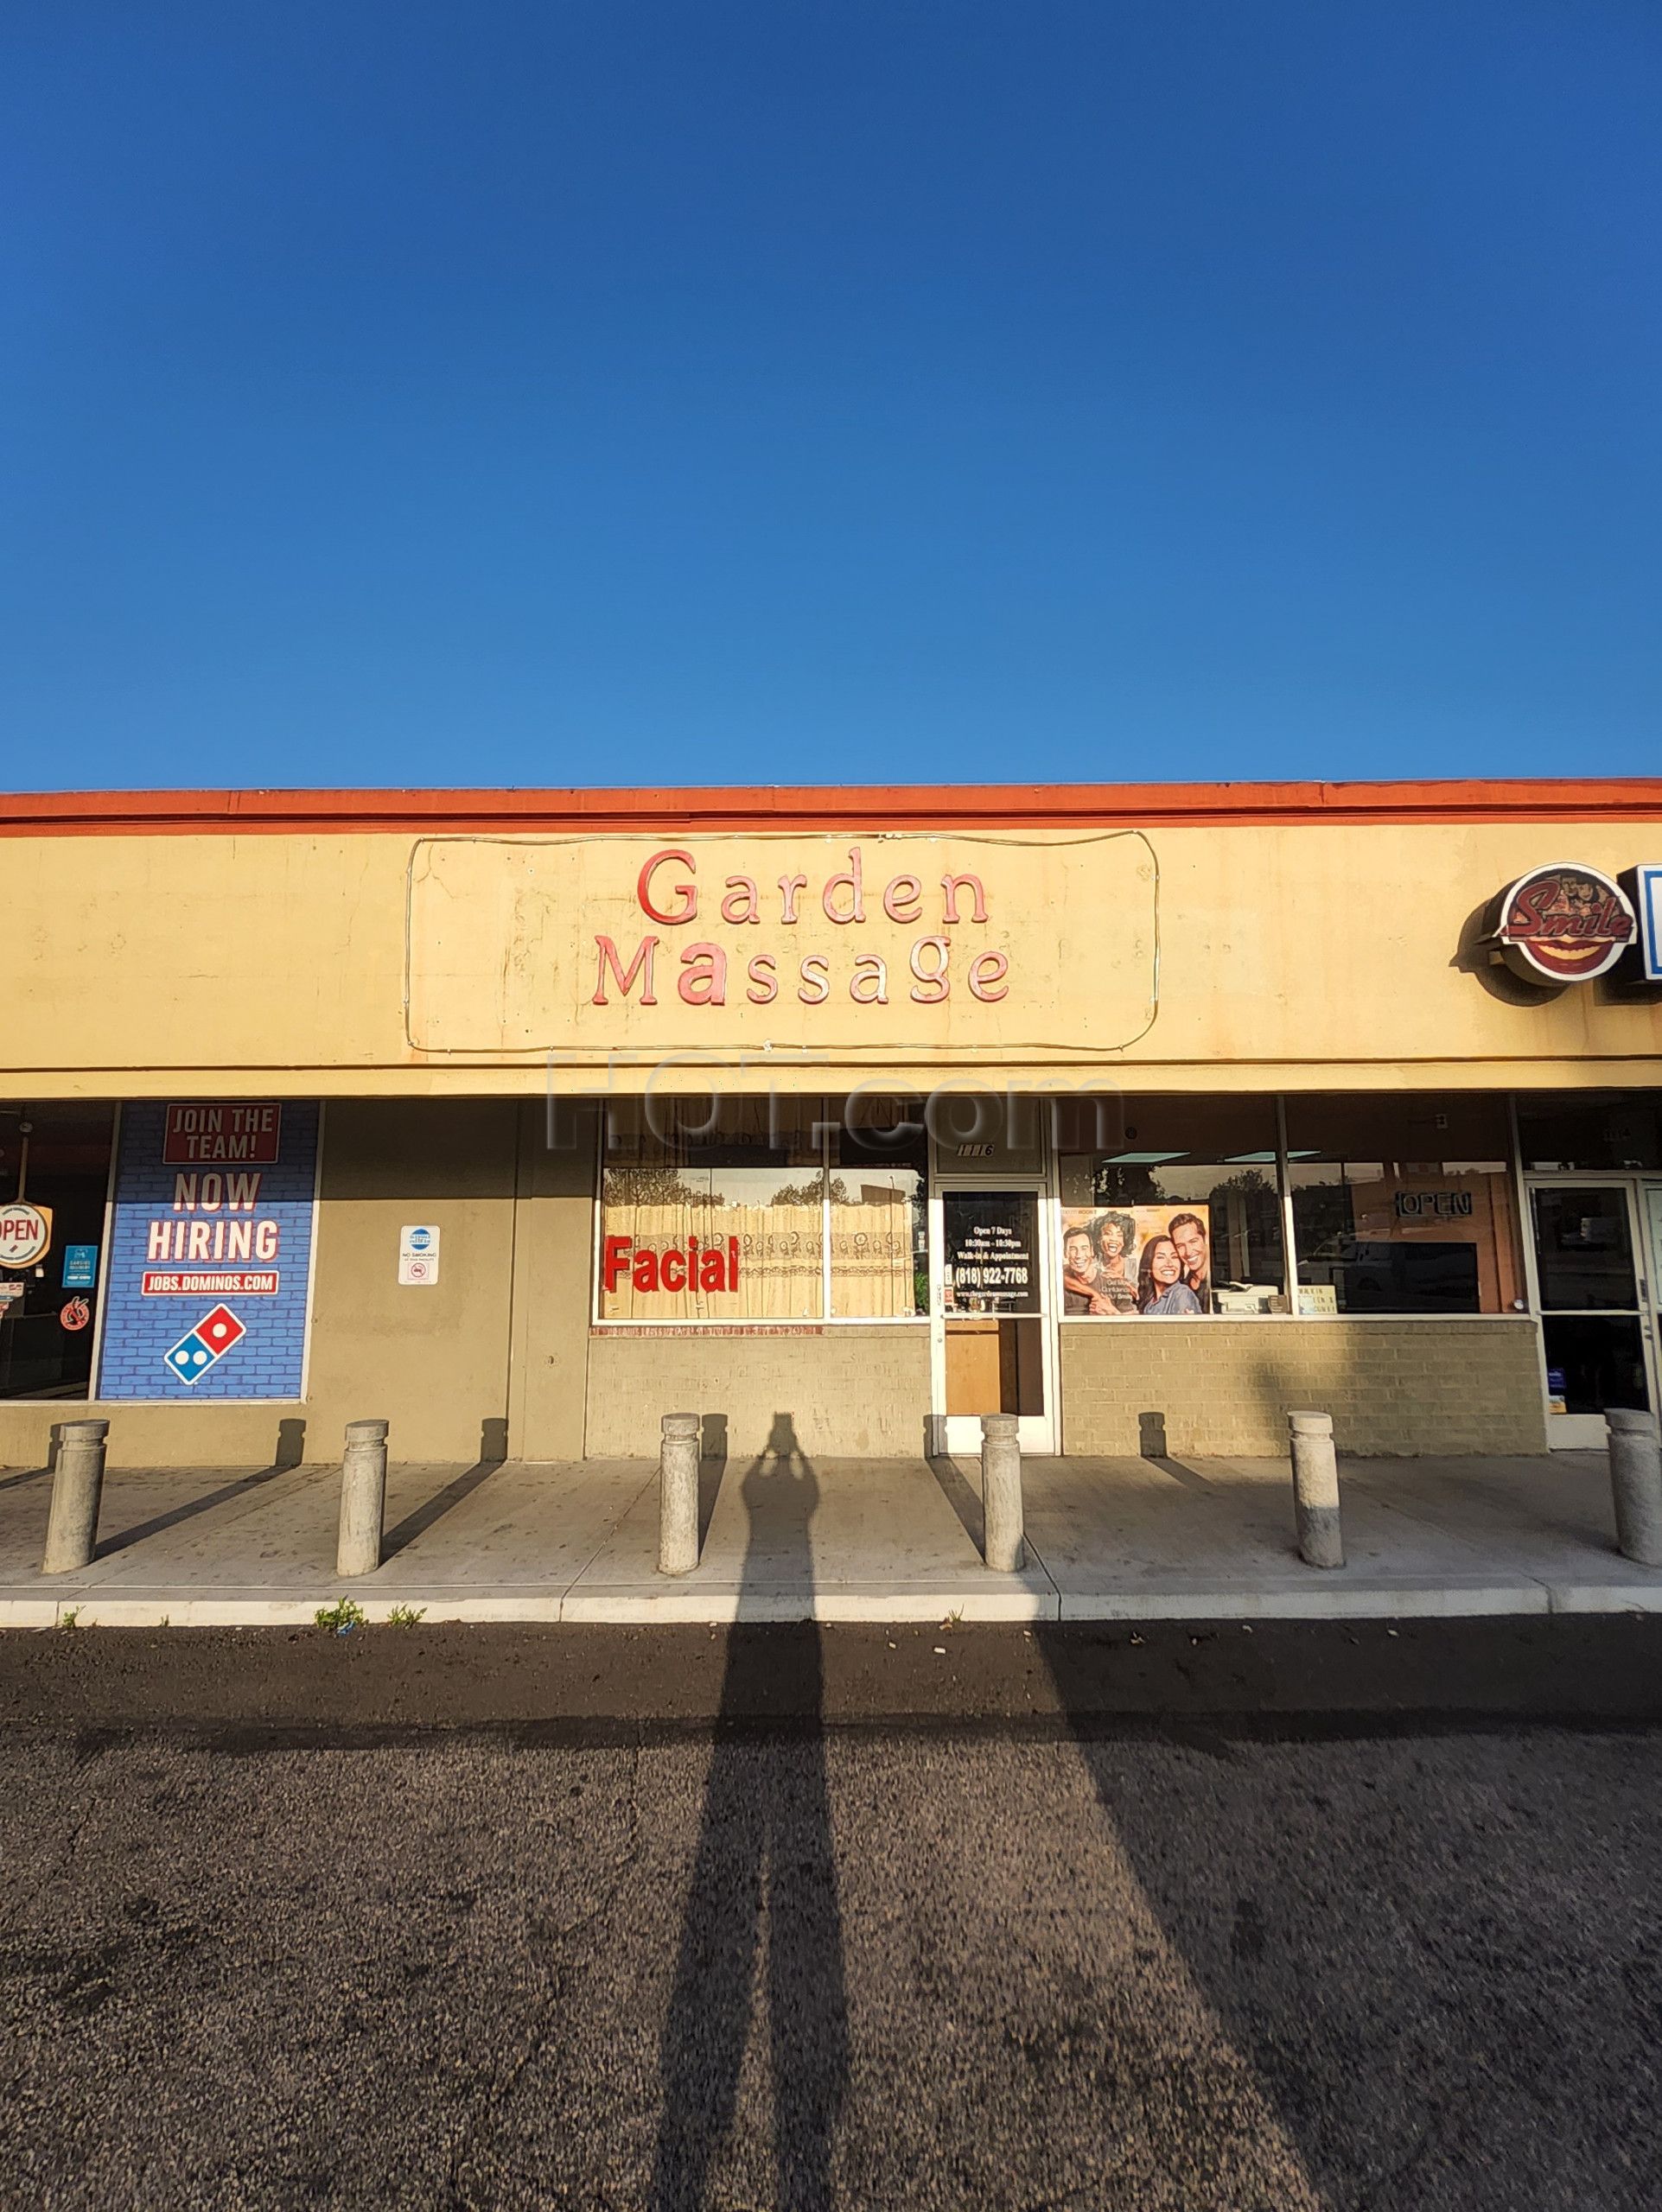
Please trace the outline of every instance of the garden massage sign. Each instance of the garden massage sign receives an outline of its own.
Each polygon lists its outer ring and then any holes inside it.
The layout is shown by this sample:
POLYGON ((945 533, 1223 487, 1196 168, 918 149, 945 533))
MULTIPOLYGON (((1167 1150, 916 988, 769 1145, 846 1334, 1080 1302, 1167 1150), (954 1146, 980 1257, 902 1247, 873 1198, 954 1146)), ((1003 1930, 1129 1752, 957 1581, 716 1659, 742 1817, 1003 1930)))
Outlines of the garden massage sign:
POLYGON ((1066 1066, 1118 1052, 1148 1029, 1156 1012, 1157 866, 1141 831, 1075 835, 755 834, 659 838, 430 838, 416 844, 409 869, 405 995, 408 1045, 415 1053, 501 1058, 548 1056, 578 1067, 685 1054, 701 1065, 735 1065, 793 1050, 850 1063, 976 1062, 991 1052, 1066 1066))
MULTIPOLYGON (((701 910, 695 856, 688 849, 671 848, 653 853, 643 864, 636 882, 636 901, 648 920, 668 929, 697 922, 701 910), (665 893, 660 872, 677 868, 685 873, 665 893)), ((767 894, 751 874, 731 874, 723 880, 719 918, 736 930, 762 925, 765 918, 782 931, 799 927, 801 902, 815 896, 811 876, 801 871, 782 874, 767 894)), ((654 1004, 654 963, 661 937, 650 929, 635 943, 626 966, 611 936, 597 932, 595 1005, 608 1005, 608 979, 624 998, 639 984, 642 1006, 654 1004)), ((675 989, 690 1006, 722 1007, 727 1003, 729 956, 724 943, 701 937, 681 945, 675 989)), ((908 945, 909 996, 921 1005, 941 1003, 952 995, 952 938, 927 930, 908 945)), ((863 849, 857 843, 849 848, 846 869, 830 875, 818 889, 820 908, 834 927, 863 929, 866 920, 863 849)), ((940 931, 958 930, 965 908, 970 924, 984 926, 990 918, 982 877, 948 870, 940 878, 940 931)), ((1009 955, 1003 949, 971 950, 965 964, 965 982, 971 995, 986 1002, 1001 1001, 1009 992, 1009 955)), ((848 997, 857 1005, 887 1005, 889 995, 888 962, 881 952, 856 951, 845 978, 848 997)), ((924 883, 917 874, 902 872, 889 878, 882 893, 882 911, 889 921, 913 927, 923 920, 924 883)), ((744 965, 745 996, 757 1005, 771 1005, 780 995, 780 950, 752 953, 744 965)), ((830 958, 813 951, 797 963, 796 996, 806 1006, 824 1006, 833 992, 830 958)))

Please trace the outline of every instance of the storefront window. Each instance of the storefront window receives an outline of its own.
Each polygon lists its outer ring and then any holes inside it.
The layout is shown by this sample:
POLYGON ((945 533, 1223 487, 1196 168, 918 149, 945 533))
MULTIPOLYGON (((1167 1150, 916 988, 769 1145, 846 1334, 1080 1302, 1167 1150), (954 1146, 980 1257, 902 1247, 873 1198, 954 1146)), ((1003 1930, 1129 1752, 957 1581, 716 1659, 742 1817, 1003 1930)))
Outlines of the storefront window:
POLYGON ((1546 1172, 1614 1172, 1662 1169, 1662 1094, 1653 1091, 1602 1090, 1519 1094, 1516 1104, 1523 1164, 1530 1169, 1546 1172))
POLYGON ((1288 1157, 1298 1262, 1299 1310, 1306 1313, 1500 1313, 1510 1311, 1521 1293, 1505 1100, 1484 1096, 1392 1094, 1376 1096, 1289 1096, 1287 1101, 1288 1157))
POLYGON ((105 1270, 104 1234, 114 1116, 109 1105, 0 1105, 0 1397, 85 1398, 88 1395, 97 1313, 105 1270))
POLYGON ((642 1102, 621 1102, 609 1109, 602 1172, 597 1314, 602 1321, 801 1321, 826 1318, 845 1319, 905 1319, 928 1313, 927 1136, 921 1101, 862 1098, 848 1103, 812 1099, 657 1102, 649 1116, 642 1102))
MULTIPOLYGON (((1520 1309, 1522 1290, 1506 1099, 1494 1095, 1289 1096, 1284 1103, 1287 1192, 1297 1245, 1296 1281, 1289 1294, 1275 1098, 1164 1096, 1073 1099, 1054 1112, 1060 1206, 1054 1233, 1057 1303, 1066 1318, 1112 1319, 1267 1314, 1502 1313, 1520 1309)), ((603 1322, 909 1320, 930 1311, 927 1113, 919 1099, 684 1101, 678 1111, 624 1103, 609 1109, 602 1176, 596 1316, 603 1322)))
POLYGON ((897 1318, 928 1313, 927 1178, 927 1143, 920 1102, 861 1102, 836 1133, 829 1191, 831 1311, 837 1317, 897 1318))
MULTIPOLYGON (((1109 1139, 1109 1150, 1062 1150, 1060 1234, 1063 1312, 1079 1318, 1179 1318, 1202 1313, 1270 1312, 1284 1302, 1284 1266, 1273 1099, 1146 1097, 1079 1103, 1071 1118, 1109 1139)), ((1065 1146, 1070 1128, 1064 1116, 1058 1133, 1065 1146)))
POLYGON ((825 1166, 813 1101, 725 1100, 713 1109, 698 1101, 653 1133, 643 1111, 608 1116, 608 1156, 602 1169, 599 1313, 602 1320, 802 1320, 823 1317, 825 1166))

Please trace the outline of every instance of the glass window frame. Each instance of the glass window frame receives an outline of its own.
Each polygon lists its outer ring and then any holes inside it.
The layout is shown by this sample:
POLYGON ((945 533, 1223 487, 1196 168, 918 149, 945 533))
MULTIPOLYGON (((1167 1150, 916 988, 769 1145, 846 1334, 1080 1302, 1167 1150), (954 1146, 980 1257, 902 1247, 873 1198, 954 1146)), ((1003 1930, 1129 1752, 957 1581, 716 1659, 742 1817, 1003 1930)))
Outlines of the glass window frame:
MULTIPOLYGON (((841 1124, 829 1117, 824 1096, 791 1094, 789 1103, 807 1110, 816 1137, 817 1166, 820 1182, 819 1215, 821 1236, 820 1312, 818 1315, 786 1317, 609 1316, 602 1313, 602 1262, 605 1211, 604 1179, 607 1166, 608 1115, 603 1107, 598 1118, 595 1163, 589 1327, 604 1332, 675 1330, 715 1332, 723 1334, 819 1332, 831 1327, 927 1327, 931 1317, 928 1306, 906 1313, 864 1315, 835 1312, 832 1233, 836 1203, 831 1197, 831 1180, 838 1167, 836 1138, 841 1124)), ((927 1166, 922 1175, 921 1196, 926 1224, 930 1182, 927 1166)))
MULTIPOLYGON (((1284 1310, 1268 1313, 1218 1312, 1195 1318, 1224 1324, 1349 1323, 1357 1325, 1520 1322, 1539 1325, 1540 1311, 1533 1286, 1522 1149, 1517 1127, 1518 1102, 1528 1094, 1512 1090, 1448 1093, 1450 1096, 1493 1099, 1504 1112, 1507 1180, 1513 1201, 1510 1222, 1514 1272, 1525 1303, 1497 1312, 1366 1312, 1315 1313, 1297 1312, 1299 1255, 1290 1174, 1287 1110, 1289 1103, 1317 1096, 1383 1101, 1396 1096, 1430 1097, 1430 1092, 1250 1093, 1273 1108, 1276 1132, 1274 1173, 1282 1213, 1283 1273, 1280 1291, 1284 1310)), ((589 1326, 599 1331, 712 1330, 729 1334, 839 1328, 924 1326, 932 1319, 927 1308, 907 1314, 869 1316, 836 1313, 832 1292, 831 1177, 835 1171, 835 1122, 822 1116, 818 1126, 822 1219, 822 1315, 813 1319, 608 1319, 601 1312, 601 1261, 603 1216, 602 1184, 606 1159, 606 1115, 602 1111, 595 1147, 589 1326)), ((1050 1265, 1055 1325, 1067 1327, 1104 1317, 1067 1313, 1061 1292, 1061 1236, 1055 1235, 1050 1265)), ((1060 1223, 1061 1147, 1050 1150, 1048 1201, 1060 1223)), ((933 1186, 926 1170, 925 1202, 933 1186)))
POLYGON ((1300 1294, 1320 1286, 1301 1281, 1306 1248, 1315 1266, 1320 1255, 1320 1242, 1299 1236, 1300 1195, 1328 1187, 1343 1191, 1351 1243, 1413 1250, 1470 1249, 1476 1305, 1440 1305, 1425 1297, 1418 1306, 1339 1306, 1332 1314, 1300 1314, 1304 1319, 1471 1321, 1522 1318, 1529 1310, 1524 1245, 1529 1230, 1521 1203, 1513 1093, 1479 1090, 1427 1090, 1407 1093, 1384 1091, 1283 1094, 1280 1120, 1288 1233, 1289 1310, 1297 1313, 1300 1294), (1365 1233, 1354 1224, 1353 1192, 1371 1187, 1366 1180, 1353 1181, 1346 1170, 1380 1160, 1379 1188, 1412 1178, 1418 1156, 1410 1147, 1444 1141, 1459 1145, 1452 1158, 1430 1163, 1438 1181, 1469 1185, 1474 1207, 1481 1195, 1488 1232, 1465 1237, 1365 1233), (1390 1109, 1404 1100, 1419 1107, 1399 1132, 1391 1128, 1390 1109), (1315 1128, 1298 1129, 1300 1110, 1309 1111, 1315 1128), (1315 1178, 1316 1166, 1337 1167, 1337 1178, 1315 1178), (1339 1132, 1319 1126, 1325 1109, 1339 1132), (1291 1140, 1300 1136, 1321 1141, 1302 1149, 1291 1140), (1360 1141, 1354 1127, 1345 1127, 1347 1117, 1361 1124, 1360 1141), (1306 1176, 1298 1172, 1303 1160, 1312 1163, 1306 1176), (1486 1294, 1501 1302, 1484 1306, 1486 1294))
MULTIPOLYGON (((1481 1090, 1446 1095, 1494 1102, 1504 1118, 1505 1176, 1511 1205, 1508 1221, 1512 1274, 1526 1303, 1498 1310, 1446 1312, 1430 1310, 1302 1313, 1298 1310, 1300 1260, 1289 1135, 1288 1107, 1314 1097, 1339 1097, 1378 1103, 1401 1097, 1428 1099, 1443 1093, 1388 1091, 1245 1094, 1273 1105, 1276 1135, 1273 1173, 1282 1214, 1282 1310, 1268 1312, 1214 1312, 1193 1318, 1213 1322, 1279 1325, 1288 1322, 1406 1323, 1539 1321, 1538 1306, 1530 1289, 1531 1258, 1527 1247, 1527 1222, 1523 1200, 1523 1171, 1517 1128, 1517 1092, 1481 1090)), ((1067 1313, 1063 1296, 1062 1239, 1058 1233, 1052 1271, 1059 1326, 1110 1320, 1111 1317, 1067 1313)), ((1054 1197, 1059 1229, 1063 1205, 1060 1150, 1054 1197)))
POLYGON ((1549 1087, 1513 1093, 1516 1155, 1521 1173, 1531 1177, 1557 1175, 1595 1181, 1603 1177, 1662 1174, 1662 1096, 1652 1085, 1626 1090, 1606 1085, 1570 1090, 1549 1087), (1616 1157, 1616 1140, 1604 1131, 1589 1145, 1559 1148, 1584 1150, 1598 1156, 1568 1160, 1536 1157, 1541 1128, 1558 1122, 1561 1134, 1581 1135, 1572 1125, 1579 1116, 1585 1124, 1601 1106, 1627 1105, 1633 1124, 1651 1119, 1652 1129, 1637 1131, 1639 1158, 1616 1157))
MULTIPOLYGON (((1160 1111, 1175 1097, 1221 1119, 1226 1109, 1242 1109, 1242 1119, 1257 1118, 1258 1127, 1245 1133, 1250 1147, 1233 1156, 1219 1147, 1193 1160, 1194 1170, 1216 1174, 1227 1183, 1232 1170, 1248 1165, 1263 1168, 1267 1188, 1256 1194, 1269 1198, 1281 1248, 1279 1269, 1258 1281, 1258 1287, 1286 1301, 1291 1265, 1288 1256, 1284 1131, 1277 1094, 1257 1091, 1224 1094, 1127 1094, 1118 1102, 1124 1137, 1136 1140, 1140 1131, 1127 1120, 1133 1111, 1145 1137, 1157 1126, 1160 1111)), ((1130 1211, 1141 1205, 1176 1217, 1193 1209, 1205 1209, 1209 1249, 1214 1262, 1208 1271, 1210 1295, 1217 1296, 1219 1230, 1210 1197, 1137 1198, 1098 1196, 1095 1192, 1095 1166, 1115 1156, 1059 1144, 1055 1150, 1054 1225, 1052 1278, 1058 1323, 1097 1322, 1116 1325, 1149 1317, 1124 1310, 1116 1314, 1067 1312, 1065 1260, 1068 1213, 1088 1209, 1103 1215, 1130 1211), (1092 1195, 1088 1201, 1069 1192, 1062 1167, 1065 1160, 1092 1162, 1092 1195)), ((1285 1312, 1220 1309, 1214 1306, 1184 1319, 1276 1321, 1288 1318, 1285 1312)), ((1137 1156, 1154 1166, 1169 1155, 1149 1154, 1137 1156)))
MULTIPOLYGON (((97 1279, 87 1295, 92 1304, 91 1323, 85 1333, 88 1370, 85 1387, 33 1389, 0 1394, 0 1405, 17 1408, 35 1407, 67 1408, 97 1406, 109 1274, 113 1207, 123 1116, 123 1102, 113 1099, 54 1099, 3 1102, 6 1112, 20 1122, 51 1116, 64 1107, 92 1115, 103 1110, 109 1115, 102 1198, 99 1211, 97 1279)), ((26 1200, 35 1195, 34 1176, 39 1173, 31 1142, 22 1151, 31 1183, 22 1194, 26 1200)), ((22 1160, 0 1170, 0 1190, 8 1190, 22 1169, 22 1160)), ((54 1243, 45 1258, 57 1252, 61 1210, 54 1204, 54 1243)), ((55 1288, 47 1286, 48 1300, 58 1300, 69 1287, 60 1282, 55 1288)), ((30 1319, 48 1318, 42 1313, 30 1319)))

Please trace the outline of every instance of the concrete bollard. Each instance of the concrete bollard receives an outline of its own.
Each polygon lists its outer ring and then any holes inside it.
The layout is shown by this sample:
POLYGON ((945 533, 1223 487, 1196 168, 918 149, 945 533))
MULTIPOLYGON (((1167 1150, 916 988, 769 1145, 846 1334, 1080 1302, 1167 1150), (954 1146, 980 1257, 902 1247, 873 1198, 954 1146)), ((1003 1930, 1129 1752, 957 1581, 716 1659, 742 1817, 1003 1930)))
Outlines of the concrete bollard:
POLYGON ((684 1574, 697 1566, 699 1544, 699 1501, 700 1421, 696 1413, 664 1414, 661 1420, 659 1572, 669 1575, 684 1574))
POLYGON ((386 1420, 363 1420, 347 1423, 342 1463, 337 1573, 344 1578, 373 1573, 381 1564, 389 1423, 386 1420))
POLYGON ((1321 1568, 1340 1568, 1345 1565, 1339 1487, 1332 1415, 1317 1411, 1289 1412, 1288 1415, 1298 1548, 1306 1563, 1321 1568))
POLYGON ((988 1568, 1001 1572, 1018 1572, 1024 1562, 1024 1529, 1022 1466, 1017 1415, 1001 1414, 982 1415, 982 1484, 984 1514, 984 1557, 988 1568))
POLYGON ((1651 1567, 1662 1566, 1662 1452, 1656 1416, 1638 1410, 1612 1409, 1606 1413, 1608 1458, 1619 1549, 1628 1560, 1651 1567))
POLYGON ((42 1571, 52 1574, 85 1567, 92 1562, 96 1546, 109 1423, 105 1418, 64 1422, 60 1433, 42 1571))

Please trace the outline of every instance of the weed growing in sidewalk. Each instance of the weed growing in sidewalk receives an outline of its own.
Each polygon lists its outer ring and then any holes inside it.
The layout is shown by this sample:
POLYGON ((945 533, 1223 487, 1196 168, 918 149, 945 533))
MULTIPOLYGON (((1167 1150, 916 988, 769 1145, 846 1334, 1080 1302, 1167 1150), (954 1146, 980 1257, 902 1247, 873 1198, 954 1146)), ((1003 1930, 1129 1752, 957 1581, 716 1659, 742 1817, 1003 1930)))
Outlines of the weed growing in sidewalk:
POLYGON ((332 1605, 317 1609, 315 1614, 315 1623, 320 1629, 340 1635, 347 1634, 364 1625, 366 1618, 362 1608, 350 1599, 341 1598, 332 1605))
POLYGON ((398 1628, 411 1628, 417 1624, 424 1616, 425 1608, 413 1608, 399 1603, 391 1607, 386 1617, 387 1625, 398 1628))
POLYGON ((64 1608, 60 1612, 56 1624, 60 1630, 73 1630, 78 1628, 80 1607, 76 1606, 64 1608))

